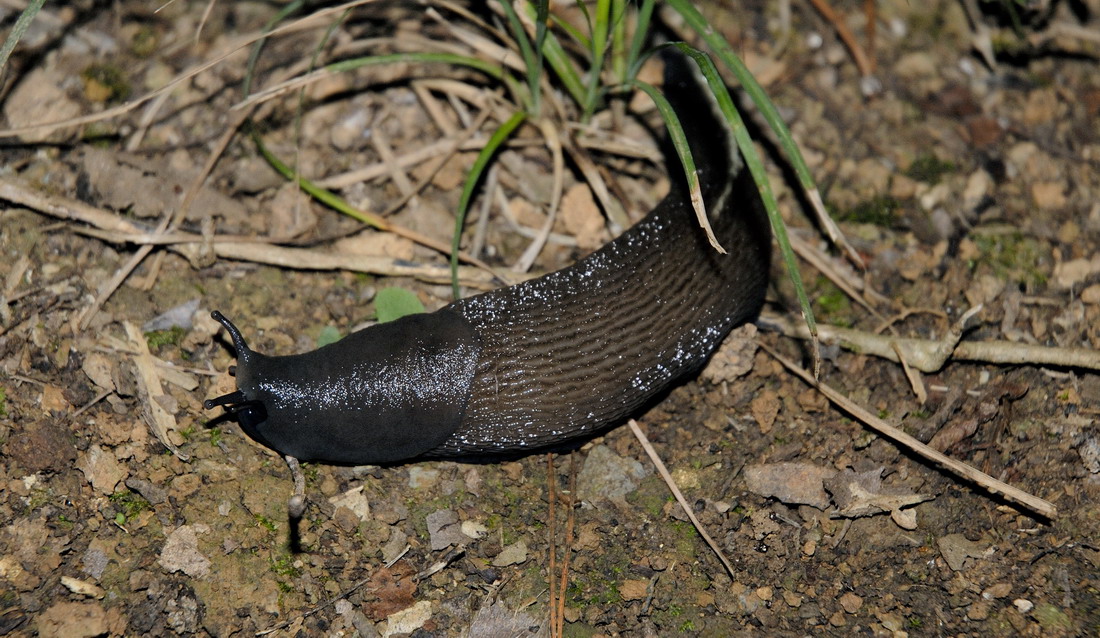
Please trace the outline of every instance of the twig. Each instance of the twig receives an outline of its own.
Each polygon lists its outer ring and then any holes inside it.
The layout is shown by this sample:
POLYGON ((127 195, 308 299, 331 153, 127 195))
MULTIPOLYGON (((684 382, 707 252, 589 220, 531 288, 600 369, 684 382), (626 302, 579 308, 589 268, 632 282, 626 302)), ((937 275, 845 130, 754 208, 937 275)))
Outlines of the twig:
POLYGON ((529 270, 548 239, 558 212, 563 188, 564 170, 564 163, 561 139, 553 125, 546 118, 538 121, 538 127, 545 138, 547 147, 551 151, 553 168, 552 173, 551 201, 546 214, 546 219, 538 234, 511 269, 517 272, 525 272, 529 270))
POLYGON ((284 455, 284 459, 292 473, 294 490, 292 495, 288 501, 288 516, 294 521, 300 520, 304 513, 307 503, 304 492, 305 484, 305 480, 304 475, 301 470, 300 464, 297 458, 290 455, 284 455))
POLYGON ((630 428, 646 452, 694 527, 722 563, 731 579, 736 579, 734 568, 728 559, 697 518, 662 461, 635 420, 631 419, 627 422, 630 428))
MULTIPOLYGON (((39 192, 12 178, 0 178, 0 198, 58 218, 84 222, 114 234, 102 238, 120 243, 152 244, 175 243, 172 249, 189 259, 197 259, 205 249, 219 257, 293 268, 317 270, 345 270, 391 276, 409 276, 433 283, 450 283, 450 272, 448 266, 418 264, 399 259, 268 245, 255 239, 221 238, 206 239, 201 236, 177 231, 163 237, 151 236, 147 230, 113 213, 90 206, 80 201, 39 192)), ((459 278, 463 285, 485 290, 524 280, 528 277, 503 271, 495 274, 478 268, 459 267, 459 278)))
POLYGON ((851 415, 876 432, 961 478, 968 480, 989 492, 1003 497, 1051 521, 1057 517, 1057 508, 1051 503, 996 479, 966 464, 951 458, 929 447, 913 437, 881 420, 833 388, 815 379, 810 373, 765 344, 761 344, 762 348, 791 372, 819 391, 838 407, 851 415))
MULTIPOLYGON (((818 323, 819 335, 822 343, 835 343, 847 349, 897 362, 894 344, 901 350, 910 365, 923 372, 937 372, 949 360, 963 360, 1012 365, 1043 365, 1100 370, 1100 351, 1082 348, 1051 347, 1002 341, 960 341, 961 332, 954 331, 941 341, 879 335, 857 330, 818 323)), ((760 328, 776 327, 783 335, 803 339, 809 338, 805 326, 779 315, 765 314, 760 328)))
POLYGON ((826 0, 809 0, 815 8, 833 27, 851 54, 853 59, 856 64, 861 76, 865 77, 872 76, 875 70, 875 63, 866 53, 847 26, 842 17, 837 14, 826 0))
POLYGON ((563 546, 563 554, 559 586, 559 591, 557 615, 557 635, 560 637, 564 635, 565 603, 572 543, 575 520, 575 497, 576 491, 575 487, 576 479, 575 454, 570 453, 570 484, 566 528, 563 546))
POLYGON ((554 472, 553 453, 547 453, 548 509, 548 522, 549 550, 547 574, 548 588, 549 626, 551 638, 559 638, 556 633, 557 623, 557 594, 555 574, 556 562, 556 499, 556 476, 554 472))

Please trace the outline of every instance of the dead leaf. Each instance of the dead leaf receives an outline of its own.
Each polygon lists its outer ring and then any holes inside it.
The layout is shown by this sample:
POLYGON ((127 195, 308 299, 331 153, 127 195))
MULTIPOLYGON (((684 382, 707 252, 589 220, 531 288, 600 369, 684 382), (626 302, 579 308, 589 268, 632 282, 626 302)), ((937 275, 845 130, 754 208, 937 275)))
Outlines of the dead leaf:
MULTIPOLYGON (((892 512, 934 498, 933 495, 896 491, 887 491, 883 489, 881 475, 884 468, 880 467, 860 474, 847 469, 824 481, 824 486, 831 494, 839 509, 832 516, 839 518, 857 518, 887 512, 892 512)), ((909 521, 904 517, 900 517, 902 522, 909 521)))
POLYGON ((646 598, 649 585, 649 581, 645 580, 629 579, 622 582, 619 587, 619 592, 623 600, 627 601, 638 600, 642 600, 646 598))
POLYGON ((417 586, 412 578, 413 570, 407 563, 401 561, 390 567, 381 567, 373 573, 368 583, 368 589, 373 595, 374 599, 365 605, 365 613, 376 622, 383 620, 396 613, 413 605, 417 586))
POLYGON ((586 184, 580 183, 569 188, 565 193, 562 199, 560 209, 562 220, 567 230, 576 237, 578 246, 585 250, 593 250, 603 245, 608 240, 608 236, 601 213, 590 190, 586 184))
POLYGON ((950 568, 954 571, 963 570, 967 558, 986 558, 994 552, 996 548, 977 541, 971 541, 961 534, 950 534, 939 539, 937 543, 941 553, 950 568))
POLYGON ((702 377, 712 383, 731 382, 747 374, 752 370, 758 346, 756 340, 757 330, 755 324, 746 324, 732 331, 712 357, 702 372, 702 377))
MULTIPOLYGON (((177 210, 198 169, 194 166, 168 165, 168 162, 86 146, 84 153, 83 171, 89 186, 106 206, 115 210, 128 210, 138 217, 160 217, 167 211, 177 210)), ((201 187, 187 213, 188 220, 199 221, 213 210, 226 219, 241 220, 247 218, 247 210, 240 202, 208 187, 201 187)))

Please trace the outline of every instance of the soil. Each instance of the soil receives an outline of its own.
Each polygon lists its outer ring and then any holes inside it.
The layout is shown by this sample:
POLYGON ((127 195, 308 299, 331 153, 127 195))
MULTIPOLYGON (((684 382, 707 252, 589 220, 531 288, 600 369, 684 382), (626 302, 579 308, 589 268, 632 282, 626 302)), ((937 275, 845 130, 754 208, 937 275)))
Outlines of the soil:
MULTIPOLYGON (((933 373, 914 372, 928 396, 922 401, 899 364, 831 345, 824 349, 823 379, 883 419, 996 478, 1051 502, 1058 513, 1049 519, 935 467, 849 418, 759 350, 748 373, 732 381, 693 380, 638 417, 699 519, 733 564, 732 576, 703 542, 627 427, 612 430, 571 454, 538 454, 498 463, 419 462, 391 467, 304 466, 308 510, 296 526, 287 519, 290 474, 283 460, 201 405, 231 386, 232 351, 208 313, 217 308, 236 321, 258 351, 303 352, 374 319, 378 290, 410 289, 430 311, 451 300, 446 282, 377 274, 403 264, 444 264, 439 252, 372 230, 300 194, 266 164, 252 136, 360 209, 380 212, 421 181, 428 183, 391 220, 448 244, 459 193, 475 152, 458 152, 433 175, 423 164, 387 165, 475 122, 493 86, 473 72, 428 66, 432 76, 456 82, 409 84, 424 68, 400 63, 328 76, 304 90, 279 93, 255 110, 256 128, 238 127, 247 47, 136 108, 119 108, 256 34, 277 10, 267 2, 210 3, 176 1, 155 14, 148 2, 50 4, 35 20, 6 68, 2 109, 9 129, 100 113, 88 122, 5 135, 0 222, 0 635, 302 635, 550 635, 549 587, 565 574, 564 633, 570 636, 659 635, 1100 636, 1100 376, 1086 366, 951 360, 933 373), (193 235, 189 244, 140 248, 133 240, 178 212, 173 228, 193 235), (376 269, 331 268, 296 260, 327 254, 382 255, 376 269), (117 289, 109 282, 137 255, 142 258, 117 289), (334 179, 350 170, 380 166, 365 178, 334 179), (277 237, 282 248, 248 239, 277 237)), ((795 3, 787 26, 776 2, 710 10, 710 18, 759 75, 800 145, 833 214, 866 265, 873 313, 803 263, 819 322, 939 341, 974 307, 963 339, 1094 351, 1100 343, 1100 87, 1097 2, 982 3, 972 23, 959 2, 876 2, 875 95, 864 96, 859 72, 831 25, 807 3, 795 3)), ((264 88, 376 37, 455 39, 422 7, 366 3, 328 32, 338 13, 270 40, 260 58, 254 86, 264 88)), ((551 188, 551 157, 532 128, 519 133, 535 143, 502 153, 495 178, 521 225, 538 230, 551 188)), ((595 152, 596 163, 615 173, 635 219, 660 196, 660 167, 643 158, 595 152)), ((463 246, 483 227, 485 260, 512 265, 530 241, 493 206, 488 222, 477 198, 463 246)), ((601 240, 589 222, 559 223, 533 270, 553 271, 601 240)), ((820 251, 826 244, 774 161, 781 210, 797 234, 820 251)), ((767 312, 798 316, 789 284, 777 263, 767 312)), ((765 320, 757 339, 797 359, 807 360, 805 344, 776 333, 765 320)), ((867 41, 861 2, 837 8, 860 42, 867 41)), ((644 128, 628 117, 623 138, 644 146, 644 128)), ((848 270, 838 252, 825 260, 848 270)))

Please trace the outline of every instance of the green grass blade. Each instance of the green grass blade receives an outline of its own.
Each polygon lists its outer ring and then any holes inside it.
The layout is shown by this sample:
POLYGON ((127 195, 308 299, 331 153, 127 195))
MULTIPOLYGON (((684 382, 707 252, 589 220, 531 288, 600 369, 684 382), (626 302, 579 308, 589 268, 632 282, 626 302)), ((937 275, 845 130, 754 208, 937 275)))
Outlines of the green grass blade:
POLYGON ((722 254, 726 252, 720 245, 713 233, 707 216, 693 156, 678 116, 666 98, 654 86, 639 80, 634 80, 631 85, 643 91, 652 99, 665 123, 670 139, 681 162, 688 187, 689 198, 701 226, 705 231, 711 245, 722 254))
POLYGON ((608 37, 611 27, 610 22, 611 0, 597 0, 592 30, 592 45, 589 51, 590 59, 590 64, 588 72, 588 84, 586 88, 584 100, 581 104, 582 110, 581 122, 586 122, 590 119, 598 104, 601 92, 601 72, 607 49, 608 37))
POLYGON ((487 62, 475 57, 449 53, 435 52, 411 52, 358 57, 327 64, 324 68, 332 72, 342 72, 357 69, 364 66, 399 63, 440 63, 473 68, 499 80, 504 80, 506 75, 499 64, 487 62))
MULTIPOLYGON (((246 71, 242 86, 243 97, 247 98, 251 93, 252 82, 255 75, 255 69, 264 46, 268 38, 259 39, 253 46, 246 67, 246 71)), ((305 0, 295 0, 278 11, 275 16, 264 25, 262 32, 267 33, 274 29, 276 25, 305 5, 305 0)))
POLYGON ((14 49, 22 38, 32 21, 44 4, 45 0, 34 0, 26 6, 13 26, 0 51, 0 69, 3 69, 7 61, 14 49))
MULTIPOLYGON (((566 21, 562 20, 561 21, 555 20, 555 26, 568 34, 580 48, 587 51, 591 49, 591 39, 585 32, 566 21)), ((576 9, 581 12, 585 19, 586 24, 591 31, 591 19, 586 5, 580 0, 576 0, 574 4, 576 9)))
POLYGON ((631 79, 636 75, 641 62, 644 58, 642 54, 655 2, 651 0, 643 0, 637 12, 637 24, 632 38, 630 50, 628 56, 628 66, 627 75, 624 80, 631 79))
POLYGON ((296 182, 302 190, 321 203, 374 228, 378 229, 382 228, 373 217, 367 216, 334 193, 315 184, 311 181, 297 174, 295 170, 285 163, 265 146, 256 127, 252 126, 250 132, 251 137, 262 157, 279 173, 285 178, 296 182))
POLYGON ((797 263, 768 178, 762 159, 759 155, 744 123, 732 100, 727 88, 711 58, 707 54, 683 42, 668 44, 693 59, 699 67, 717 101, 719 108, 729 124, 733 136, 757 187, 766 210, 782 256, 811 334, 816 335, 816 323, 797 267, 797 263))
POLYGON ((518 111, 496 129, 486 144, 479 153, 464 184, 457 209, 454 234, 452 238, 450 266, 452 275, 452 288, 455 299, 459 299, 458 260, 461 236, 469 206, 474 191, 491 159, 500 146, 508 139, 515 130, 527 117, 526 112, 518 111))
MULTIPOLYGON (((539 112, 541 89, 540 83, 542 62, 542 53, 541 48, 532 46, 520 19, 511 3, 507 0, 502 0, 498 3, 504 13, 513 36, 520 49, 521 55, 524 61, 526 80, 530 94, 532 98, 530 107, 534 113, 539 112)), ((538 15, 543 15, 547 8, 547 0, 541 0, 537 9, 538 15)), ((540 25, 543 32, 545 31, 544 25, 536 21, 536 25, 540 25)), ((538 40, 539 26, 536 27, 536 40, 538 40)))
POLYGON ((786 156, 795 170, 801 184, 807 193, 816 192, 817 188, 809 169, 790 133, 774 105, 728 42, 720 35, 714 31, 706 20, 692 4, 690 0, 668 0, 669 5, 682 16, 690 27, 698 33, 723 63, 735 76, 777 136, 786 156))
MULTIPOLYGON (((547 31, 542 48, 546 60, 557 76, 566 90, 577 104, 583 104, 586 92, 584 84, 581 79, 580 74, 556 37, 552 32, 547 31)), ((534 6, 528 2, 522 7, 530 20, 537 20, 537 13, 534 6)))

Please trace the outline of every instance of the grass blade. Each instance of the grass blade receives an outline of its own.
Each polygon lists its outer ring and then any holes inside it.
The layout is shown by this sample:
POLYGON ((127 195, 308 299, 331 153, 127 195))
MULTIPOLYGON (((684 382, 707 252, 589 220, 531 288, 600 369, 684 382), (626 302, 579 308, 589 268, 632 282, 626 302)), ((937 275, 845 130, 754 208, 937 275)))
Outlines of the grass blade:
POLYGON ((804 318, 812 335, 817 335, 816 323, 797 266, 796 260, 763 163, 724 82, 709 55, 682 42, 668 44, 693 59, 700 69, 717 101, 719 107, 730 126, 731 132, 759 191, 784 261, 801 306, 804 318))
POLYGON ((526 112, 518 111, 497 128, 477 156, 463 187, 456 213, 455 230, 452 238, 451 255, 450 263, 452 275, 452 288, 456 301, 460 296, 458 276, 458 261, 461 236, 470 202, 475 189, 490 160, 498 149, 527 117, 526 112))
POLYGON ((3 69, 10 55, 29 27, 32 21, 44 4, 45 0, 33 0, 26 7, 20 15, 9 34, 0 50, 0 69, 3 69))
POLYGON ((670 139, 681 162, 687 183, 691 203, 699 223, 706 233, 710 244, 720 253, 726 253, 713 234, 705 208, 694 160, 682 126, 677 115, 666 98, 654 86, 639 80, 634 80, 631 85, 643 91, 652 99, 665 123, 670 139))

